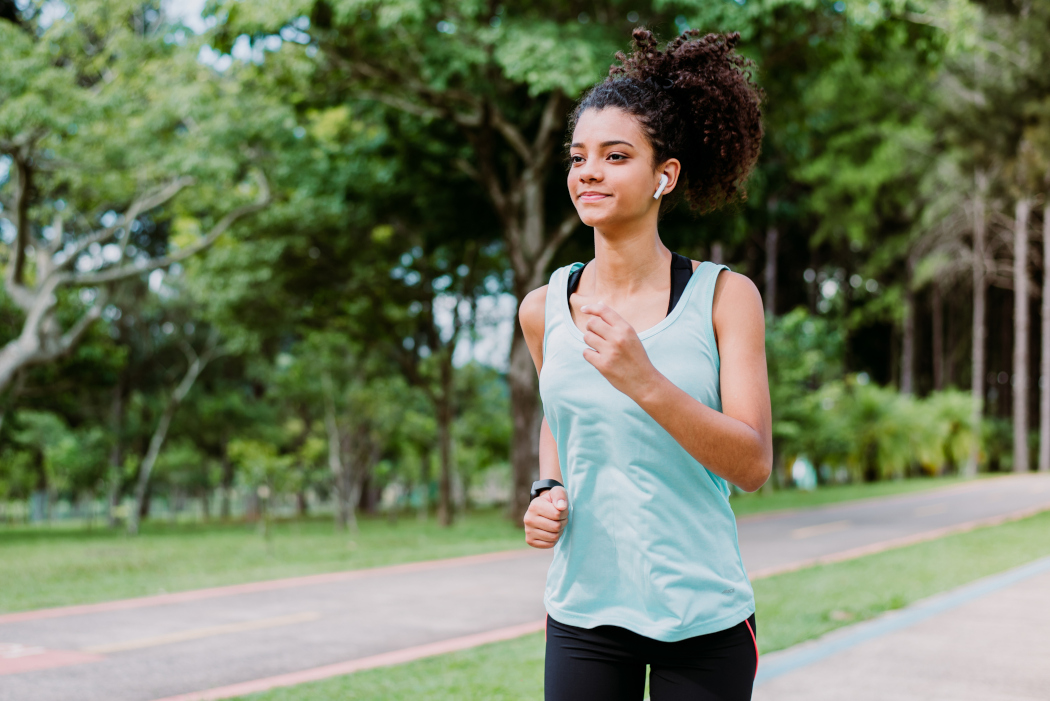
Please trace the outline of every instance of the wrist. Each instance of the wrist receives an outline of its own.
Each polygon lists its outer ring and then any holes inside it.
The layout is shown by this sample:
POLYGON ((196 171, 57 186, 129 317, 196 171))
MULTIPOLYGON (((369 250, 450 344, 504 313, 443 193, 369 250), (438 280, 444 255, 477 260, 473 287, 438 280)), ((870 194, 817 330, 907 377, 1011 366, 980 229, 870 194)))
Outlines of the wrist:
POLYGON ((649 377, 641 384, 639 388, 632 397, 640 407, 648 412, 650 407, 654 407, 660 398, 666 396, 666 389, 667 378, 653 367, 649 377))
POLYGON ((533 483, 530 494, 530 500, 534 499, 544 492, 556 487, 565 487, 560 481, 553 479, 542 479, 533 483))

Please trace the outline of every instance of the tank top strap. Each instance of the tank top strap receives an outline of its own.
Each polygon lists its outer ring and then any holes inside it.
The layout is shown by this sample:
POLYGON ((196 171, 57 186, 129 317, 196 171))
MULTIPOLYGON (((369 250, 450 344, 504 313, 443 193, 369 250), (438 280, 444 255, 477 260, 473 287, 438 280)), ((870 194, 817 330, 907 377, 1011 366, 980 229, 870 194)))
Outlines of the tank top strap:
POLYGON ((715 354, 716 370, 720 364, 717 352, 717 346, 713 326, 713 297, 718 275, 723 270, 730 270, 728 266, 707 261, 703 261, 693 274, 697 279, 689 304, 691 312, 699 317, 699 322, 702 326, 710 348, 714 350, 715 354))
POLYGON ((583 267, 583 263, 577 262, 557 269, 551 274, 546 294, 543 345, 543 355, 545 359, 548 339, 553 331, 560 325, 564 323, 564 316, 562 312, 562 305, 566 303, 566 297, 568 278, 571 273, 578 268, 583 267))

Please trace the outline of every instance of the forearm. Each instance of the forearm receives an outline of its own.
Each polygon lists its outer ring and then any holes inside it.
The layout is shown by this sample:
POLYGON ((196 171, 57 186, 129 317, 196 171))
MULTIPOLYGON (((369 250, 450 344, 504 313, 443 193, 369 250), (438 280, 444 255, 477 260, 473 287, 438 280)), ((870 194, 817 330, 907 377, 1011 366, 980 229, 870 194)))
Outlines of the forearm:
POLYGON ((564 484, 560 468, 557 445, 552 432, 545 418, 541 422, 539 445, 539 479, 554 479, 564 484))
POLYGON ((759 488, 769 476, 772 460, 771 448, 758 431, 747 424, 703 404, 675 385, 662 374, 657 373, 657 378, 634 400, 693 457, 711 471, 746 491, 753 491, 759 488))

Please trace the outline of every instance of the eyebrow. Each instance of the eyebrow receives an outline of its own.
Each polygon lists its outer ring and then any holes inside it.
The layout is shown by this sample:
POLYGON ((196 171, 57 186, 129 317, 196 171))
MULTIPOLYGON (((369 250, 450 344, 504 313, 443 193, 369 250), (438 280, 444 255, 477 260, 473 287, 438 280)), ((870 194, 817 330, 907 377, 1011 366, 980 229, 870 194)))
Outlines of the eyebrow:
MULTIPOLYGON (((629 142, 622 140, 603 141, 600 145, 603 148, 610 146, 619 144, 623 144, 629 146, 633 148, 634 146, 629 142)), ((582 148, 584 144, 577 142, 570 145, 571 148, 582 148)))

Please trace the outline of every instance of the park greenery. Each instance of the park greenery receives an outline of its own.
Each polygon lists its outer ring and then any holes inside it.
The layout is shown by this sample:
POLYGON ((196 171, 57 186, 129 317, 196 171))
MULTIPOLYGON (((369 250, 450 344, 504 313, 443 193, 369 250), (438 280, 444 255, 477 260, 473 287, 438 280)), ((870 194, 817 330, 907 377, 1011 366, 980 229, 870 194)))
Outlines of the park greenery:
POLYGON ((355 529, 360 512, 435 514, 446 527, 468 505, 500 505, 517 522, 536 469, 540 410, 535 371, 512 313, 516 303, 560 265, 590 257, 590 240, 563 191, 565 115, 584 89, 601 78, 638 24, 670 38, 685 30, 738 31, 764 93, 766 140, 746 201, 698 218, 679 206, 660 222, 663 241, 681 254, 723 262, 756 281, 765 301, 776 458, 769 490, 792 487, 802 464, 822 484, 1050 467, 1050 381, 1050 244, 1050 0, 785 0, 495 3, 406 0, 208 0, 199 18, 173 14, 169 3, 141 0, 0 0, 0 522, 95 515, 135 533, 145 517, 250 518, 268 534, 276 518, 329 510, 341 527, 355 529))

